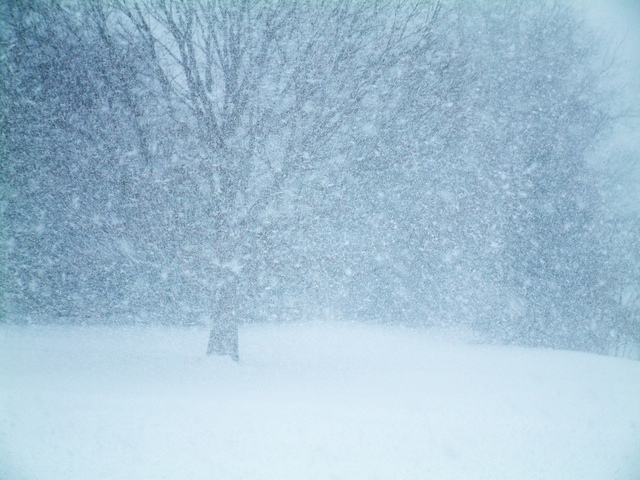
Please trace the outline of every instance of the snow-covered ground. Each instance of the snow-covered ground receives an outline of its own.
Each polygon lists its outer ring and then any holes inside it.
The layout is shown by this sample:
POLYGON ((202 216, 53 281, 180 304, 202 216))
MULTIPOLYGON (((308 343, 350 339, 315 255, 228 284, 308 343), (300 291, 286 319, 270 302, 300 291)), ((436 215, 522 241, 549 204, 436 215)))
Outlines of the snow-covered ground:
POLYGON ((240 331, 241 361, 238 365, 226 358, 204 356, 208 332, 200 328, 0 326, 0 478, 4 480, 191 479, 563 479, 640 479, 640 362, 581 353, 474 345, 427 331, 333 323, 247 326, 240 331))

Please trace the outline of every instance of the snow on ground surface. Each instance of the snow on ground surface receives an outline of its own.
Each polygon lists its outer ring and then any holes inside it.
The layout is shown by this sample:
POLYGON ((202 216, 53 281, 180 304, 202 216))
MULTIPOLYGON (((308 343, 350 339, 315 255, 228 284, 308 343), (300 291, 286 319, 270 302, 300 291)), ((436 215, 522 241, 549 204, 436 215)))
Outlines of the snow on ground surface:
POLYGON ((581 353, 475 345, 447 339, 428 331, 344 324, 308 323, 304 324, 246 326, 240 331, 241 361, 238 365, 226 358, 204 356, 208 332, 200 328, 16 326, 0 326, 0 478, 5 480, 144 479, 554 479, 640 479, 640 362, 581 353))

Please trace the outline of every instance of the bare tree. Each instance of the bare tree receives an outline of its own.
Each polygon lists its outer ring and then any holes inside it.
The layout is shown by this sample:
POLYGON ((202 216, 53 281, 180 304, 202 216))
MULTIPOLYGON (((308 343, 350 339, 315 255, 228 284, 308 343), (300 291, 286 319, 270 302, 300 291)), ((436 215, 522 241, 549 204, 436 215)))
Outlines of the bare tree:
POLYGON ((244 297, 250 296, 260 268, 274 268, 266 264, 278 230, 286 227, 288 217, 296 217, 291 206, 300 177, 314 171, 327 153, 331 141, 347 119, 352 117, 381 75, 421 49, 429 49, 432 22, 437 18, 438 6, 422 2, 350 2, 185 1, 169 0, 160 2, 116 2, 121 39, 147 45, 158 82, 165 87, 188 132, 197 139, 201 181, 207 184, 200 201, 206 203, 207 221, 201 222, 200 243, 189 255, 193 269, 200 273, 190 278, 203 309, 213 316, 208 352, 228 353, 237 358, 237 327, 244 297))

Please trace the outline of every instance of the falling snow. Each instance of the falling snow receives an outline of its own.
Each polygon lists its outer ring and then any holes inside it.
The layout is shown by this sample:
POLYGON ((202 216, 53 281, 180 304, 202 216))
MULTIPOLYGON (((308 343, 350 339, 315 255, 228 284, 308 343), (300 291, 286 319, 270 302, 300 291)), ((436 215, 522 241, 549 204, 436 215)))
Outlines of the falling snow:
POLYGON ((550 1, 282 1, 206 0, 195 2, 33 0, 0 4, 0 334, 4 343, 0 363, 0 477, 40 478, 45 471, 63 478, 127 477, 112 462, 94 462, 101 447, 139 477, 259 478, 272 451, 275 470, 293 478, 366 477, 401 470, 400 478, 464 478, 474 472, 487 478, 525 478, 528 467, 539 466, 545 478, 632 478, 639 475, 637 415, 616 408, 638 398, 636 361, 640 359, 640 236, 637 60, 625 61, 640 43, 633 27, 626 38, 593 19, 612 8, 550 1), (164 428, 180 441, 182 455, 152 468, 152 458, 164 457, 170 440, 147 442, 164 428), (462 345, 439 337, 465 332, 462 345), (167 407, 171 416, 158 418, 148 413, 167 407), (502 457, 511 463, 496 475, 502 457), (332 326, 308 326, 330 318, 332 326), (371 395, 371 409, 358 410, 371 395))

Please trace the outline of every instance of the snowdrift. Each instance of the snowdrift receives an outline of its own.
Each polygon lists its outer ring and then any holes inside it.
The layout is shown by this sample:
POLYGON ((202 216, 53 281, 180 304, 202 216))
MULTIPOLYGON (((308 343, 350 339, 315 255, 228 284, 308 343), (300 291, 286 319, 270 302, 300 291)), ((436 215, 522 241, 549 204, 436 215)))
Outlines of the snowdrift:
POLYGON ((581 353, 476 345, 429 331, 330 323, 299 324, 246 326, 240 331, 241 359, 239 365, 224 357, 205 357, 207 332, 201 328, 16 326, 0 326, 0 478, 7 480, 142 479, 528 479, 640 479, 640 362, 581 353))

